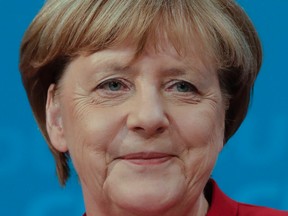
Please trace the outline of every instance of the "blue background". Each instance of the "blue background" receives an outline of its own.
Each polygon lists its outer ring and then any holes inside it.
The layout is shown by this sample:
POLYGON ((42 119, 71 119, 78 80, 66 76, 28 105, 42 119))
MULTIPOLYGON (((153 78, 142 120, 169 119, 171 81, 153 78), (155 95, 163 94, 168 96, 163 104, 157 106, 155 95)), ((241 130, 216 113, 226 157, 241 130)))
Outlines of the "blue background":
MULTIPOLYGON (((229 142, 220 155, 213 176, 224 191, 230 196, 239 201, 268 206, 284 210, 288 210, 288 106, 288 74, 287 67, 288 57, 287 53, 288 25, 288 0, 238 0, 250 16, 259 32, 264 47, 264 61, 262 69, 255 86, 254 99, 249 114, 238 132, 229 142)), ((18 52, 22 36, 25 30, 44 2, 37 0, 12 0, 6 1, 0 0, 0 37, 1 49, 0 56, 1 78, 0 92, 1 98, 0 117, 0 215, 37 216, 59 215, 79 216, 84 212, 84 206, 80 186, 74 173, 66 188, 61 188, 57 181, 53 159, 35 123, 21 83, 18 67, 18 52)))

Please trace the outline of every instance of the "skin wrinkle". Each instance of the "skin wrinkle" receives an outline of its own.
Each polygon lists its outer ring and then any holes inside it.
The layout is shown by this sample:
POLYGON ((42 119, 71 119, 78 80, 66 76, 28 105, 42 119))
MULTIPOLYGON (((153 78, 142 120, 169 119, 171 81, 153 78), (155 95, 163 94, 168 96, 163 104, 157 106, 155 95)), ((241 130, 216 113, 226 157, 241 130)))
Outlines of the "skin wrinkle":
MULTIPOLYGON (((83 99, 83 101, 77 102, 77 101, 75 98, 74 101, 76 101, 75 106, 79 105, 82 109, 78 109, 76 112, 75 116, 80 116, 78 115, 83 116, 83 114, 87 114, 87 107, 83 107, 81 103, 83 103, 85 106, 85 95, 81 95, 81 98, 79 99, 83 99)), ((108 160, 107 161, 108 156, 106 154, 106 167, 108 167, 107 165, 112 161, 108 160)), ((105 171, 105 172, 104 176, 105 175, 103 179, 107 179, 108 175, 107 173, 108 173, 107 169, 105 171)), ((93 169, 91 170, 87 170, 86 173, 93 173, 91 174, 95 173, 93 169)), ((105 182, 104 181, 100 181, 104 183, 101 186, 103 189, 104 187, 105 182)), ((91 104, 87 104, 88 107, 91 104)), ((111 140, 113 140, 113 137, 111 137, 111 140)), ((112 141, 108 141, 108 143, 110 142, 112 141)), ((82 155, 85 156, 85 154, 82 155)), ((92 150, 93 152, 93 149, 92 150)))
MULTIPOLYGON (((75 93, 80 91, 78 87, 78 91, 75 91, 73 95, 75 95, 76 96, 72 99, 73 101, 74 106, 78 108, 79 109, 73 109, 73 118, 82 118, 84 114, 89 114, 86 112, 89 112, 88 106, 91 104, 87 103, 86 104, 87 96, 88 95, 83 94, 75 93)), ((93 169, 86 170, 82 173, 91 173, 92 177, 94 172, 95 173, 93 169)), ((83 148, 85 146, 81 146, 81 154, 84 159, 85 154, 83 148)), ((107 178, 107 169, 105 175, 103 179, 107 178)), ((86 141, 85 142, 85 137, 83 143, 91 143, 86 141)), ((96 153, 95 152, 95 150, 92 148, 92 152, 96 153)), ((100 188, 103 188, 103 185, 100 185, 100 188)), ((100 181, 96 181, 99 182, 103 182, 102 180, 100 181)), ((105 152, 106 149, 102 151, 105 152)), ((80 139, 79 142, 81 142, 80 139)), ((90 146, 92 147, 94 146, 90 146)), ((112 138, 111 139, 112 141, 112 138)), ((106 164, 107 166, 107 163, 106 164)), ((79 170, 78 171, 79 173, 79 170)))
MULTIPOLYGON (((218 152, 220 139, 214 135, 224 131, 218 128, 219 120, 224 122, 224 116, 221 93, 216 72, 210 64, 205 65, 195 58, 193 62, 198 62, 199 71, 183 68, 187 61, 170 54, 171 49, 165 49, 168 53, 152 53, 137 58, 131 66, 126 64, 124 70, 113 71, 106 71, 115 66, 110 59, 114 59, 119 54, 124 62, 131 59, 129 52, 135 53, 129 49, 112 50, 109 56, 102 55, 105 60, 99 59, 100 53, 90 56, 77 58, 68 66, 61 81, 61 103, 63 107, 66 135, 69 150, 82 185, 85 200, 91 205, 97 203, 96 209, 102 206, 103 210, 96 210, 100 215, 154 215, 173 216, 179 215, 178 207, 182 209, 182 215, 190 214, 197 215, 204 206, 202 192, 206 182, 201 179, 208 179, 216 157, 210 157, 218 152), (166 184, 156 195, 162 194, 161 190, 166 191, 160 202, 153 201, 150 206, 156 203, 164 208, 147 213, 146 207, 140 211, 141 197, 136 196, 135 200, 140 199, 137 205, 132 208, 130 198, 139 193, 134 188, 145 188, 144 192, 149 194, 147 201, 151 202, 150 192, 154 191, 153 186, 156 176, 161 174, 142 175, 145 170, 137 175, 131 173, 119 159, 113 160, 126 153, 146 150, 174 153, 176 156, 163 174, 166 184), (98 90, 97 85, 110 78, 124 78, 132 84, 129 89, 106 95, 107 88, 98 90), (168 87, 166 83, 171 79, 184 80, 195 84, 199 92, 191 93, 191 97, 185 96, 186 93, 176 92, 174 86, 171 92, 164 90, 168 87), (141 127, 157 124, 161 121, 166 128, 160 133, 149 133, 132 129, 137 125, 141 127), (122 192, 126 186, 132 187, 132 194, 126 195, 119 200, 117 193, 122 192), (141 186, 132 179, 148 179, 141 186), (128 204, 134 213, 128 214, 126 210, 128 204), (151 119, 149 125, 138 125, 146 122, 147 118, 151 119), (101 63, 98 69, 94 69, 98 59, 101 63), (170 188, 179 188, 177 193, 170 188), (200 73, 201 68, 206 72, 200 73), (186 131, 190 127, 191 132, 186 131), (136 214, 134 208, 138 209, 136 214), (192 210, 189 206, 194 206, 192 210)), ((93 215, 87 206, 87 213, 93 215)))
MULTIPOLYGON (((200 182, 201 183, 202 176, 206 175, 210 175, 211 170, 207 170, 206 172, 199 176, 199 173, 201 173, 202 167, 202 166, 200 166, 195 173, 193 178, 189 181, 190 188, 194 188, 196 184, 197 185, 200 182)), ((208 153, 204 160, 202 158, 202 163, 198 163, 201 165, 205 160, 205 164, 206 162, 207 164, 210 159, 208 157, 209 154, 208 153)), ((193 150, 190 148, 188 151, 188 155, 189 153, 189 151, 195 151, 195 149, 193 150)), ((211 164, 210 166, 212 170, 214 164, 211 164)), ((191 171, 191 167, 188 166, 187 168, 188 170, 190 169, 191 171)), ((204 168, 205 166, 205 165, 203 166, 204 168)), ((195 215, 197 215, 196 213, 195 215)))
MULTIPOLYGON (((88 216, 122 216, 142 215, 135 211, 130 214, 123 210, 139 207, 143 215, 181 216, 205 215, 207 208, 207 203, 202 193, 204 187, 201 182, 205 183, 223 145, 223 133, 225 132, 225 142, 236 132, 246 114, 251 90, 261 64, 262 53, 258 37, 252 23, 236 2, 198 0, 194 1, 160 0, 127 1, 81 0, 69 1, 49 0, 33 21, 23 39, 20 57, 20 69, 23 81, 33 112, 55 158, 60 183, 64 185, 69 176, 69 164, 64 152, 68 149, 79 174, 88 216), (113 161, 120 154, 126 154, 134 151, 157 151, 175 154, 174 162, 157 171, 164 174, 167 179, 155 175, 153 166, 145 172, 123 165, 121 160, 113 161), (49 134, 55 131, 51 121, 57 112, 57 106, 51 105, 49 119, 45 118, 45 99, 47 88, 53 81, 57 84, 59 76, 65 85, 61 86, 60 97, 54 96, 59 103, 64 125, 64 146, 49 134), (176 192, 185 189, 180 204, 173 208, 163 205, 153 212, 149 212, 139 201, 146 188, 132 187, 135 182, 130 179, 139 178, 140 184, 142 179, 146 179, 148 195, 147 204, 161 203, 178 200, 179 196, 176 192), (133 91, 106 94, 109 87, 98 87, 105 77, 124 78, 133 83, 137 80, 133 91), (166 85, 174 76, 163 76, 170 68, 184 71, 184 76, 176 73, 175 78, 188 82, 196 86, 197 90, 190 94, 179 93, 186 88, 183 84, 172 87, 170 93, 166 85), (113 58, 104 54, 103 50, 108 50, 115 54, 113 58), (132 196, 122 193, 131 185, 132 196), (103 189, 107 179, 111 181, 106 184, 112 189, 108 192, 103 189), (184 175, 185 181, 178 189, 184 175), (153 188, 155 182, 162 186, 153 188), (63 67, 67 76, 62 76, 63 67), (149 78, 143 87, 144 78, 149 78), (222 90, 219 91, 219 77, 222 90), (167 189, 166 195, 161 188, 167 189), (124 199, 126 205, 120 205, 124 199), (99 67, 101 60, 104 67, 99 67), (146 61, 148 57, 154 61, 146 61), (103 62, 110 58, 111 62, 103 62), (185 206, 193 206, 190 210, 185 206), (151 87, 156 89, 153 94, 151 87), (67 70, 66 65, 72 66, 67 70), (154 79, 159 82, 150 82, 154 79), (126 65, 122 64, 125 59, 126 65)), ((62 142, 62 136, 57 136, 62 142)))
MULTIPOLYGON (((208 156, 204 158, 206 159, 204 160, 202 158, 202 163, 199 163, 200 165, 194 175, 194 178, 189 181, 189 186, 190 184, 192 189, 194 185, 197 184, 197 180, 194 179, 198 179, 199 182, 202 176, 197 176, 200 174, 197 174, 203 170, 202 165, 203 161, 205 161, 205 162, 207 165, 209 160, 208 156)), ((217 99, 214 99, 217 97, 211 97, 210 95, 209 100, 213 102, 208 104, 215 110, 216 109, 217 99)), ((187 154, 194 153, 195 151, 196 150, 192 147, 187 149, 187 154)), ((207 145, 212 145, 216 142, 212 139, 215 135, 212 135, 211 138, 212 140, 207 142, 210 143, 207 145)), ((192 168, 188 165, 186 169, 188 170, 192 168)), ((209 122, 214 122, 218 120, 213 119, 209 122)), ((202 175, 203 175, 211 173, 208 171, 207 173, 203 173, 202 175)), ((197 154, 195 153, 197 155, 202 154, 201 152, 197 154)), ((204 168, 206 166, 204 165, 203 165, 204 168)), ((225 130, 221 131, 224 132, 224 131, 225 130)), ((208 151, 210 150, 209 148, 208 151)), ((212 166, 213 168, 213 163, 212 166)), ((202 142, 204 142, 203 140, 202 142)), ((204 151, 203 149, 202 151, 204 151)), ((208 153, 207 155, 209 155, 208 153)))
MULTIPOLYGON (((107 68, 100 72, 104 73, 108 71, 112 68, 115 68, 113 69, 118 68, 119 70, 119 67, 119 66, 118 65, 117 67, 115 63, 113 66, 108 68, 107 70, 107 68)), ((199 69, 195 69, 195 66, 194 69, 191 70, 194 71, 194 70, 198 71, 198 74, 202 75, 200 72, 199 74, 199 69)), ((95 75, 101 71, 97 70, 99 71, 96 70, 93 75, 95 75)), ((101 64, 106 62, 104 61, 106 60, 100 62, 100 67, 101 69, 101 64)), ((124 66, 124 68, 124 69, 128 67, 127 66, 124 66)), ((205 77, 202 77, 202 79, 205 79, 205 77)), ((121 69, 123 68, 121 65, 120 67, 122 67, 122 68, 120 68, 121 69)), ((191 69, 190 67, 189 72, 191 69)), ((109 76, 109 75, 110 74, 106 75, 109 76)), ((190 65, 191 67, 191 62, 190 65)), ((93 67, 95 67, 94 65, 93 67)), ((125 64, 126 65, 126 62, 125 64)))
MULTIPOLYGON (((97 175, 97 170, 93 170, 95 169, 90 165, 92 164, 87 164, 87 166, 84 166, 84 170, 77 170, 77 173, 79 173, 79 176, 83 174, 88 175, 87 178, 90 179, 94 179, 95 175, 96 173, 97 175), (92 177, 89 177, 90 176, 92 177)), ((105 179, 107 177, 107 173, 106 171, 100 180, 97 176, 96 174, 96 179, 99 181, 96 181, 97 184, 105 181, 102 180, 105 179)), ((98 187, 102 192, 100 193, 103 193, 103 184, 99 184, 98 187)), ((90 151, 89 150, 88 155, 92 153, 92 155, 95 154, 95 150, 94 152, 92 148, 92 151, 90 151)), ((82 184, 86 185, 87 183, 84 178, 82 184)), ((81 155, 85 156, 82 158, 86 158, 87 156, 87 154, 85 153, 81 155)), ((100 155, 101 155, 101 152, 97 153, 100 155)), ((94 196, 97 196, 97 194, 94 194, 94 196)), ((105 197, 106 196, 103 196, 103 200, 105 197)), ((82 152, 86 152, 84 151, 82 150, 82 152)), ((83 145, 82 148, 80 149, 83 149, 83 145)), ((93 190, 92 193, 93 195, 93 190)), ((76 162, 77 164, 77 161, 76 162)), ((99 193, 99 190, 98 191, 99 193)))

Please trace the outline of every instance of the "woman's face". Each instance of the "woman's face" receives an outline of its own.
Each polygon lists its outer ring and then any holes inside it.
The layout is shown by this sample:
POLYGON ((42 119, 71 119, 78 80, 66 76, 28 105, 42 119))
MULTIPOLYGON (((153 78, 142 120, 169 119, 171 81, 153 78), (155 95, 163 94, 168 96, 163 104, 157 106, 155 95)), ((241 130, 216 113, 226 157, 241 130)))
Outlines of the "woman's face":
POLYGON ((83 191, 87 212, 94 210, 105 215, 111 215, 116 212, 126 211, 147 213, 173 211, 180 207, 187 208, 194 206, 203 198, 202 193, 223 143, 225 107, 219 85, 217 73, 212 61, 202 58, 193 51, 189 52, 184 56, 179 56, 172 46, 168 45, 159 51, 147 48, 138 58, 134 59, 135 47, 121 47, 103 50, 89 56, 80 56, 69 64, 61 80, 57 94, 53 97, 53 87, 48 91, 47 114, 47 125, 52 144, 61 152, 68 150, 80 179, 83 191))

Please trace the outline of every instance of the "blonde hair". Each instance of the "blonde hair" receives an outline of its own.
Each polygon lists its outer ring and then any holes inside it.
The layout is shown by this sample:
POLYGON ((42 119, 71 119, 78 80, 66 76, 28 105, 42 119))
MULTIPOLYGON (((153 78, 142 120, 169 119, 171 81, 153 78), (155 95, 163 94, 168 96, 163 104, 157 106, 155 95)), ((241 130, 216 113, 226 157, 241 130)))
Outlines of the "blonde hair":
POLYGON ((88 54, 123 43, 127 38, 138 46, 137 52, 141 53, 148 40, 157 48, 162 45, 158 35, 164 34, 179 53, 183 53, 191 41, 200 38, 199 42, 205 55, 212 57, 217 64, 222 92, 229 96, 229 106, 226 113, 225 126, 225 142, 236 132, 246 115, 255 79, 260 69, 262 56, 261 46, 256 31, 244 11, 232 0, 116 0, 48 0, 34 20, 28 29, 22 41, 20 59, 20 67, 23 83, 36 119, 47 141, 56 161, 57 171, 60 183, 64 185, 69 176, 68 155, 57 151, 51 144, 46 129, 45 107, 47 90, 51 83, 57 83, 66 67, 74 58, 82 54, 88 54))

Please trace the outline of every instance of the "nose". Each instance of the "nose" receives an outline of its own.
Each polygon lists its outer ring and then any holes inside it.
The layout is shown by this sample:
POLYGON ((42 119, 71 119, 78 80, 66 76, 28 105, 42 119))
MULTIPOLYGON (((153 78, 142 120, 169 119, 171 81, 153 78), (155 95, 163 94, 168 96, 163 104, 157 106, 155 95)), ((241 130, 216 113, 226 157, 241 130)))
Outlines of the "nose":
POLYGON ((165 111, 165 108, 161 99, 160 93, 156 90, 150 89, 148 91, 146 87, 146 90, 136 94, 130 108, 130 112, 127 119, 127 125, 128 129, 133 131, 143 136, 148 137, 154 136, 162 133, 168 128, 169 124, 169 120, 167 115, 165 111))

